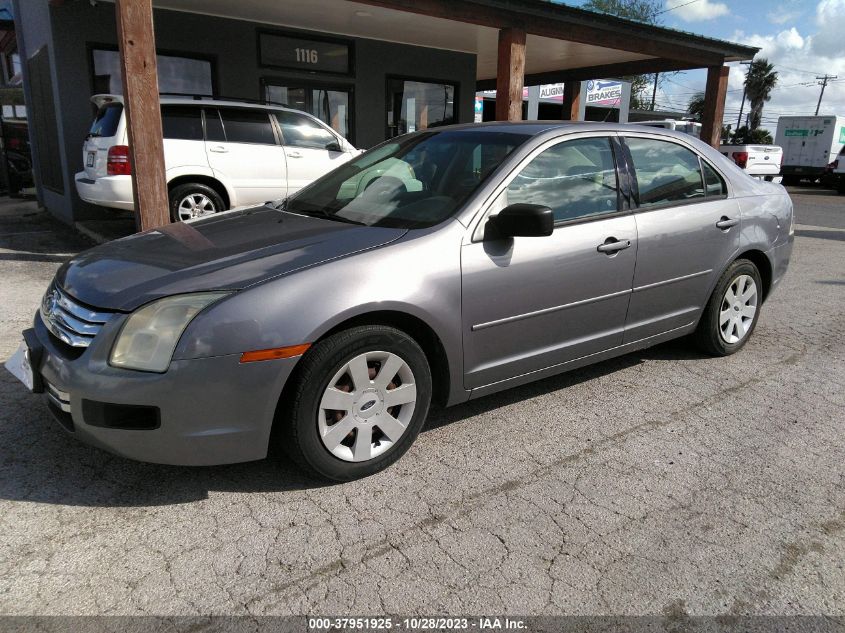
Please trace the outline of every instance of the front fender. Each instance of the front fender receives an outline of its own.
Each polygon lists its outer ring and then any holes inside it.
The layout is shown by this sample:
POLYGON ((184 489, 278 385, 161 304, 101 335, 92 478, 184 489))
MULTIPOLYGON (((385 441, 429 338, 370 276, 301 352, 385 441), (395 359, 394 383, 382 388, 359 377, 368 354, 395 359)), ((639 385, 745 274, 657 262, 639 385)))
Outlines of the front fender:
POLYGON ((312 343, 346 321, 372 312, 391 311, 408 314, 426 323, 439 338, 446 352, 453 384, 457 384, 459 394, 463 369, 461 322, 460 243, 465 229, 458 223, 453 221, 439 231, 420 235, 410 232, 406 237, 385 246, 332 261, 245 289, 214 305, 194 319, 183 335, 173 359, 189 359, 312 343))

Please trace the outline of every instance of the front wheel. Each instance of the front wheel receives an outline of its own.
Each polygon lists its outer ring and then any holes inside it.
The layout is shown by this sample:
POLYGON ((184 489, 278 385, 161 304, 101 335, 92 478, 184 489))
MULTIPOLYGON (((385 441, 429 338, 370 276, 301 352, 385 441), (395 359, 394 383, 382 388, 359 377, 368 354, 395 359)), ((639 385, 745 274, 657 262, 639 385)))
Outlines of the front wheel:
POLYGON ((705 308, 694 336, 699 347, 707 353, 716 356, 726 356, 737 352, 746 344, 752 333, 759 317, 759 309, 762 303, 762 284, 758 269, 750 260, 739 259, 731 264, 719 280, 705 308))
POLYGON ((302 359, 280 409, 276 440, 293 461, 311 473, 329 480, 346 481, 371 475, 389 466, 407 451, 420 431, 428 412, 432 393, 430 369, 425 355, 417 343, 402 331, 387 326, 362 326, 343 331, 315 344, 302 359))

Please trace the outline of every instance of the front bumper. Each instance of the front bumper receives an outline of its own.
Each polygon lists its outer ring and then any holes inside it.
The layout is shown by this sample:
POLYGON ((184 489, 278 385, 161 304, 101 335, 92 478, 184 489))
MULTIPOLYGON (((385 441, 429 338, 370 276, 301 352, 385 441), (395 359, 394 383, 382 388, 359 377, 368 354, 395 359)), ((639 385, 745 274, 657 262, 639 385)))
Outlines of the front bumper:
POLYGON ((266 457, 276 406, 283 387, 298 359, 288 359, 240 364, 238 354, 172 362, 167 372, 161 374, 120 369, 108 366, 108 353, 124 318, 115 318, 105 326, 89 348, 74 358, 67 348, 50 335, 37 313, 33 329, 43 351, 35 371, 44 379, 44 397, 54 415, 65 430, 84 442, 128 458, 148 462, 177 465, 213 465, 257 460, 266 457), (147 429, 107 428, 84 416, 92 410, 91 402, 158 408, 159 426, 147 429))

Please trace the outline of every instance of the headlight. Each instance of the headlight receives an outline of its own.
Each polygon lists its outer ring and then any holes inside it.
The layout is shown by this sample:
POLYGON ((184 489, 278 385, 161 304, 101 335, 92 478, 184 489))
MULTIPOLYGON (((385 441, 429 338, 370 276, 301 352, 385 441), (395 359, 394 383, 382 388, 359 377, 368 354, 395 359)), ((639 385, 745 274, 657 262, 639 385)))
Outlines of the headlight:
POLYGON ((174 350, 183 332, 190 322, 199 312, 212 303, 229 294, 224 292, 208 292, 173 296, 156 301, 134 312, 125 323, 112 349, 109 362, 113 366, 130 369, 155 372, 164 372, 170 364, 174 350))

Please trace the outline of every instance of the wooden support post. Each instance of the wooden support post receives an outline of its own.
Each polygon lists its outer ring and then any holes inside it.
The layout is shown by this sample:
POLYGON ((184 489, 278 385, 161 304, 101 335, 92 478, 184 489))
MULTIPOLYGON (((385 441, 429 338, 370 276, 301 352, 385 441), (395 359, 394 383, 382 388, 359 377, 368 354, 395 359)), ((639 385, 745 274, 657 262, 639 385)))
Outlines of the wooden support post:
POLYGON ((128 130, 134 201, 136 213, 136 224, 141 231, 168 224, 170 220, 164 161, 155 40, 153 24, 152 0, 116 0, 117 29, 123 84, 124 107, 128 130))
POLYGON ((562 120, 578 121, 580 100, 581 80, 567 81, 564 85, 563 105, 562 120))
POLYGON ((496 120, 503 121, 515 121, 522 120, 526 32, 515 28, 504 28, 499 31, 496 89, 496 120))
POLYGON ((707 69, 704 110, 702 118, 701 140, 718 149, 720 144, 726 94, 728 82, 729 66, 712 66, 707 69))

